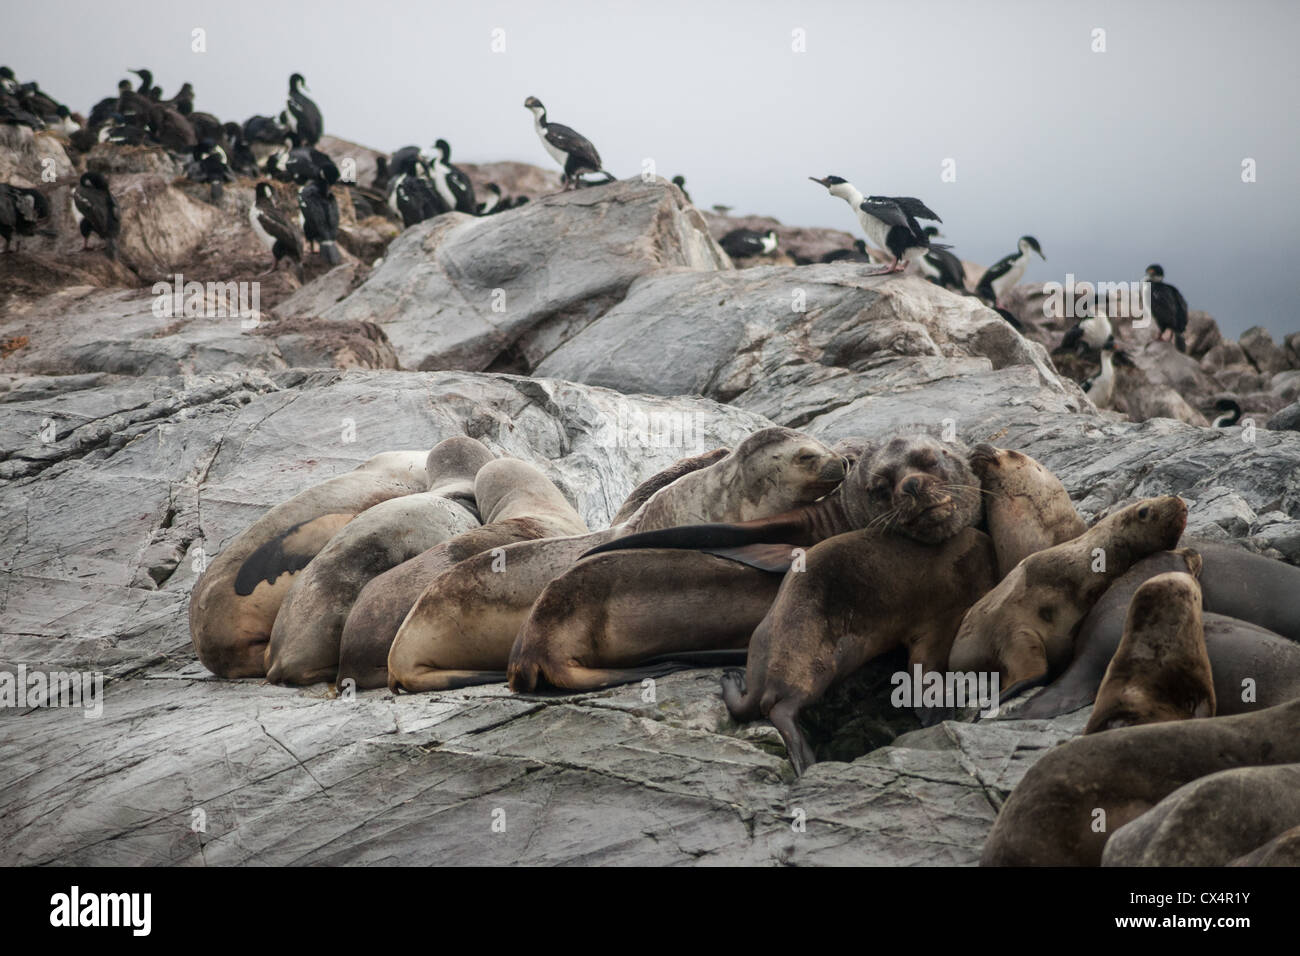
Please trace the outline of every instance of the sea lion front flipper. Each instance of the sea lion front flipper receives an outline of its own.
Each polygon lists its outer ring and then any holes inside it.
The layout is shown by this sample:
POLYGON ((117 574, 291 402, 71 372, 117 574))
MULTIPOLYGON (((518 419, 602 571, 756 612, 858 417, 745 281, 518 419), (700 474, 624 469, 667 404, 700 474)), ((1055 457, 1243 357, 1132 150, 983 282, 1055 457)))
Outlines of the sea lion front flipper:
POLYGON ((583 558, 610 551, 657 548, 685 550, 707 550, 715 548, 735 548, 753 544, 776 543, 808 543, 809 531, 806 516, 801 510, 768 518, 736 523, 710 523, 678 526, 630 534, 615 538, 584 553, 583 558))
POLYGON ((236 595, 250 596, 262 581, 272 585, 281 574, 292 574, 302 570, 341 528, 356 516, 356 512, 336 512, 320 515, 313 519, 294 525, 278 535, 264 542, 246 558, 236 574, 234 588, 236 595))
POLYGON ((1001 652, 1001 664, 1002 680, 1011 688, 1021 683, 1046 679, 1049 670, 1046 652, 1041 635, 1029 628, 1017 628, 1001 652))
POLYGON ((438 670, 431 668, 420 668, 417 673, 398 682, 390 673, 389 685, 391 691, 403 690, 409 692, 446 691, 464 687, 506 682, 506 675, 505 671, 447 670, 438 670))

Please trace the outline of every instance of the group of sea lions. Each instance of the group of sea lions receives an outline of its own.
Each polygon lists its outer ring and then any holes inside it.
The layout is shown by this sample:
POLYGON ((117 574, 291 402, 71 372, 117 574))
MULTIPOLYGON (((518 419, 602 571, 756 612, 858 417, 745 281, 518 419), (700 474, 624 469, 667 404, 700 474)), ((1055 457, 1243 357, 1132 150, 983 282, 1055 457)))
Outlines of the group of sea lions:
MULTIPOLYGON (((1254 770, 1232 784, 1281 793, 1300 720, 1300 569, 1218 543, 1182 542, 1187 506, 1175 496, 1138 500, 1086 526, 1056 475, 1021 452, 910 435, 880 441, 844 440, 832 448, 788 428, 767 428, 728 448, 684 459, 637 486, 606 529, 591 531, 555 485, 531 463, 496 456, 474 439, 453 436, 427 452, 387 452, 272 509, 220 552, 195 587, 190 608, 191 634, 202 663, 218 675, 300 684, 328 681, 414 692, 507 680, 515 692, 596 689, 692 665, 745 660, 745 670, 723 673, 722 698, 736 721, 769 718, 784 740, 797 774, 817 759, 799 726, 799 712, 868 661, 901 646, 921 672, 996 672, 1004 700, 1036 690, 1015 718, 1058 716, 1097 701, 1084 735, 1043 756, 1008 800, 985 849, 985 863, 1099 862, 1108 831, 1157 813, 1183 825, 1230 785, 1182 791, 1215 771, 1254 770), (1144 750, 1168 748, 1168 761, 1151 771, 1144 750), (1097 831, 1093 810, 1107 810, 1109 830, 1097 831), (1207 742, 1181 758, 1182 739, 1207 742)), ((1268 860, 1293 859, 1300 843, 1295 803, 1278 797, 1233 848, 1268 860)), ((1155 859, 1169 825, 1125 828, 1122 861, 1155 859)))

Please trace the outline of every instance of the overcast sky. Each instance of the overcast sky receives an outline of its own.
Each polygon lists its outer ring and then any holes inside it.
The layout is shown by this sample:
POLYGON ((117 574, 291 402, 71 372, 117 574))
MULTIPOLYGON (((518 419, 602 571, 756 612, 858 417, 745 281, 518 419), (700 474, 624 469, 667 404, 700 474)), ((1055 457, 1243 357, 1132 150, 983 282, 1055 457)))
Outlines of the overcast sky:
POLYGON ((964 259, 987 263, 1012 250, 1024 232, 1037 236, 1049 261, 1033 261, 1026 280, 1139 280, 1146 264, 1159 261, 1193 307, 1209 310, 1232 337, 1258 323, 1279 336, 1300 329, 1296 227, 1300 203, 1300 56, 1300 3, 1283 0, 1144 2, 806 2, 663 0, 634 2, 317 0, 311 2, 46 0, 6 5, 3 56, 15 72, 81 112, 113 89, 128 67, 150 66, 168 97, 186 80, 196 88, 196 108, 233 120, 281 110, 290 72, 304 73, 330 133, 382 149, 449 139, 456 161, 516 159, 550 167, 521 102, 530 94, 543 99, 553 120, 573 126, 596 143, 609 170, 621 177, 635 176, 650 157, 661 175, 684 174, 697 205, 720 203, 792 224, 857 229, 848 207, 806 178, 836 173, 870 193, 919 196, 943 217, 945 238, 964 259), (206 53, 190 50, 195 27, 206 30, 206 53), (1241 181, 1246 158, 1255 160, 1257 182, 1241 181), (955 162, 956 182, 940 179, 947 158, 955 162), (1104 30, 1105 52, 1094 52, 1096 29, 1104 30), (504 52, 492 51, 497 29, 504 31, 504 52))

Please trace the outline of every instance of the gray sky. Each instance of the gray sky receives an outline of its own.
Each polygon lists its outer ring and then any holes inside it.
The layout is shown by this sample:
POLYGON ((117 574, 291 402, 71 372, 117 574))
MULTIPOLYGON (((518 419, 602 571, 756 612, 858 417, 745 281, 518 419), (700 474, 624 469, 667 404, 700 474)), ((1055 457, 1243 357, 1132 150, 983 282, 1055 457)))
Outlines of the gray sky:
POLYGON ((186 79, 196 86, 196 107, 227 120, 281 110, 289 72, 304 73, 330 133, 385 150, 447 138, 457 161, 516 159, 550 167, 521 102, 530 94, 544 100, 553 120, 573 126, 596 143, 608 169, 622 178, 637 174, 650 157, 661 175, 684 174, 697 205, 720 203, 787 223, 857 229, 848 207, 806 177, 840 174, 870 194, 916 195, 943 216, 946 239, 964 259, 988 263, 1013 249, 1020 234, 1035 234, 1049 259, 1029 266, 1029 281, 1140 279, 1146 264, 1159 261, 1193 307, 1209 310, 1232 337, 1258 323, 1280 336, 1299 329, 1296 225, 1300 194, 1300 57, 1300 3, 1277 0, 1234 2, 816 2, 665 0, 654 2, 395 2, 314 2, 45 0, 8 6, 3 55, 15 71, 81 112, 112 90, 126 67, 149 66, 169 97, 186 79), (191 52, 193 28, 207 30, 207 53, 191 52), (1257 163, 1257 182, 1242 183, 1242 160, 1257 163), (1092 52, 1094 28, 1105 29, 1106 52, 1092 52), (955 160, 956 182, 941 182, 942 162, 955 160), (805 30, 806 52, 792 51, 795 29, 805 30), (505 52, 491 51, 496 28, 504 30, 505 52))

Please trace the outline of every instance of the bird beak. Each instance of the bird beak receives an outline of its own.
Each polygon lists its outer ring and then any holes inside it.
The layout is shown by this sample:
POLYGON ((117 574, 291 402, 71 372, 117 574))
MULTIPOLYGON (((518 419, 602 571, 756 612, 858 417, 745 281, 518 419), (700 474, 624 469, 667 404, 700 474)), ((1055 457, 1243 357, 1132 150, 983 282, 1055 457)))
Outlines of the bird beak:
POLYGON ((829 184, 828 180, 820 179, 816 177, 809 177, 810 180, 819 184, 826 188, 829 188, 829 184))

